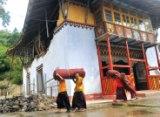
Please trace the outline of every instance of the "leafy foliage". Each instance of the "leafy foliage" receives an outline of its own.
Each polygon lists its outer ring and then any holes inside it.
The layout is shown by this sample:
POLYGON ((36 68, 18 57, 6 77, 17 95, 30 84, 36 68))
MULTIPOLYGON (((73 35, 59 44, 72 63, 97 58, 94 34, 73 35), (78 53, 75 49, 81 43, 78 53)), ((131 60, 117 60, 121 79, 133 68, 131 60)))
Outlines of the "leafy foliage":
POLYGON ((0 4, 5 4, 6 2, 6 0, 0 0, 0 4))
POLYGON ((6 52, 8 48, 9 48, 19 40, 20 34, 17 30, 16 28, 13 32, 9 32, 5 30, 1 31, 0 32, 0 80, 5 80, 3 79, 10 80, 12 83, 20 85, 22 82, 22 67, 21 62, 18 57, 17 59, 15 56, 14 60, 12 57, 6 55, 6 52))
POLYGON ((10 70, 10 66, 8 62, 8 61, 5 56, 0 56, 0 74, 10 70))
POLYGON ((15 28, 12 33, 11 33, 6 30, 4 30, 0 31, 0 44, 2 44, 8 47, 9 46, 11 46, 17 43, 18 39, 19 41, 20 34, 16 28, 15 28))
POLYGON ((8 87, 4 84, 1 84, 0 86, 0 90, 3 90, 7 88, 8 87))
POLYGON ((9 25, 10 20, 10 16, 8 11, 5 11, 4 6, 3 8, 3 4, 7 3, 6 2, 6 0, 0 0, 0 18, 2 21, 2 25, 5 26, 9 25))

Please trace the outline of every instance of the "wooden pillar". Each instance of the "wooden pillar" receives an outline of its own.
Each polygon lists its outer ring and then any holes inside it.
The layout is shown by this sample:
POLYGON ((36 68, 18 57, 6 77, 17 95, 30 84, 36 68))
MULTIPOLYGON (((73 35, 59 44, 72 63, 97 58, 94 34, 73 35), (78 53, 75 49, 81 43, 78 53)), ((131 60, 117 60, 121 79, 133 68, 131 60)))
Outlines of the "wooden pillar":
POLYGON ((147 84, 148 90, 150 88, 149 81, 149 69, 147 60, 146 53, 143 42, 141 45, 143 54, 143 57, 145 61, 145 62, 146 76, 147 84))
POLYGON ((98 57, 99 67, 100 73, 101 85, 102 91, 102 95, 103 95, 107 94, 105 93, 105 89, 106 81, 103 75, 103 71, 102 60, 101 56, 100 49, 99 45, 97 43, 97 51, 98 57))
POLYGON ((158 54, 157 47, 155 46, 156 55, 157 59, 158 67, 160 70, 160 62, 158 54))
POLYGON ((113 65, 112 58, 111 47, 110 40, 108 32, 106 38, 107 43, 108 55, 109 67, 112 71, 113 69, 113 65))
POLYGON ((129 48, 127 40, 125 40, 126 47, 127 53, 128 65, 130 66, 129 70, 130 68, 129 72, 130 72, 129 74, 131 74, 131 61, 130 56, 129 48))

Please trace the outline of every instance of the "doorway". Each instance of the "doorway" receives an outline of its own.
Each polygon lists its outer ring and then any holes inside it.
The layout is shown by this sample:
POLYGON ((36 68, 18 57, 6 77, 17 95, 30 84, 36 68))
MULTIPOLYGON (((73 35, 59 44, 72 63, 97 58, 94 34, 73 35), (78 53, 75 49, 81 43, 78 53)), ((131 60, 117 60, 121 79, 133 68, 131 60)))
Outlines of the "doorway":
POLYGON ((147 84, 146 75, 145 64, 141 62, 136 62, 138 63, 134 63, 133 66, 133 72, 135 80, 135 84, 136 90, 140 91, 141 90, 147 90, 148 89, 147 84))
MULTIPOLYGON (((129 75, 130 71, 129 73, 129 68, 125 67, 127 68, 123 67, 125 68, 113 68, 116 70, 120 72, 121 73, 126 73, 124 74, 129 75)), ((116 65, 124 65, 124 66, 129 64, 123 60, 119 60, 113 63, 116 65)))
POLYGON ((40 65, 37 69, 37 93, 44 94, 45 92, 44 85, 43 72, 43 67, 41 66, 40 65))

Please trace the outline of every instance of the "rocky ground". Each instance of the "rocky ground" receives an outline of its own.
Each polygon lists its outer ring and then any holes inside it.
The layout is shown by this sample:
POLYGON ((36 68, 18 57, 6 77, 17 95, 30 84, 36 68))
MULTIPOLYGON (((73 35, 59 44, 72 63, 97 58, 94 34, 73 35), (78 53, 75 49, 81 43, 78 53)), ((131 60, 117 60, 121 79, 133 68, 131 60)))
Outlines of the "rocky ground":
MULTIPOLYGON (((38 111, 47 112, 46 110, 50 111, 53 113, 57 111, 55 101, 55 99, 50 97, 47 97, 43 95, 39 96, 31 96, 27 98, 22 96, 16 97, 0 100, 0 113, 18 112, 29 112, 38 111)), ((151 91, 151 93, 147 91, 148 92, 144 91, 146 92, 146 96, 140 97, 137 99, 133 101, 122 102, 114 103, 113 105, 112 100, 101 100, 91 101, 87 101, 87 105, 88 109, 86 110, 95 110, 107 108, 118 107, 124 107, 129 108, 133 107, 138 108, 140 107, 145 108, 150 108, 154 109, 156 108, 160 108, 160 90, 159 92, 151 91)), ((33 112, 36 113, 38 112, 33 112)), ((143 94, 142 92, 141 94, 143 94)))
POLYGON ((26 97, 28 98, 21 96, 17 96, 19 97, 15 97, 6 99, 1 99, 0 102, 0 113, 16 112, 24 112, 39 111, 48 110, 52 109, 56 107, 54 103, 55 101, 55 99, 49 97, 43 96, 34 96, 26 97))
POLYGON ((119 103, 119 105, 112 105, 112 102, 110 102, 98 101, 98 103, 94 102, 95 103, 90 103, 86 106, 88 107, 86 111, 80 112, 72 112, 72 111, 69 113, 56 111, 55 109, 47 111, 26 112, 11 113, 1 114, 0 113, 0 117, 160 117, 160 108, 159 110, 160 104, 160 95, 153 95, 148 97, 138 98, 137 100, 125 102, 126 103, 119 103))

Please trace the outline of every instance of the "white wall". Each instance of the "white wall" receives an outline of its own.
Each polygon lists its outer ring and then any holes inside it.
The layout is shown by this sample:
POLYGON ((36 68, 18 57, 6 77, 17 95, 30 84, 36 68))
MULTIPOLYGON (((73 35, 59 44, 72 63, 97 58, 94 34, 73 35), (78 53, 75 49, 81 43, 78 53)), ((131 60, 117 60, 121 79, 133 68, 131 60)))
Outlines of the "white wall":
POLYGON ((25 95, 27 94, 27 72, 25 68, 23 68, 22 75, 23 73, 22 77, 23 75, 23 83, 22 90, 25 95))
POLYGON ((160 41, 160 27, 158 30, 157 42, 159 43, 160 41))
MULTIPOLYGON (((152 48, 148 48, 146 52, 147 58, 148 63, 149 67, 158 67, 157 57, 156 54, 155 47, 150 47, 152 48)), ((160 73, 160 71, 158 70, 151 70, 150 73, 150 75, 159 75, 160 73)), ((157 50, 158 50, 158 49, 157 48, 157 50)), ((158 51, 158 53, 159 53, 159 52, 158 51)))
MULTIPOLYGON (((31 83, 37 85, 36 82, 36 69, 39 65, 43 64, 43 69, 45 80, 46 81, 47 81, 53 77, 53 72, 57 67, 66 69, 71 68, 84 68, 86 72, 86 76, 84 81, 85 93, 88 94, 101 93, 101 88, 100 77, 98 61, 96 46, 95 41, 95 36, 94 29, 92 28, 88 28, 76 27, 68 25, 65 25, 59 32, 55 34, 50 44, 50 46, 47 53, 42 57, 38 59, 35 59, 32 64, 28 69, 28 73, 29 71, 31 75, 31 83)), ((74 84, 72 80, 67 80, 67 89, 69 96, 73 95, 74 89, 74 84)), ((52 80, 54 81, 48 83, 46 87, 50 87, 56 85, 57 85, 57 81, 52 80)), ((26 86, 26 77, 26 72, 24 69, 23 72, 24 87, 26 86)), ((54 92, 53 90, 53 95, 56 96, 57 94, 57 88, 56 86, 54 92)), ((50 89, 48 89, 46 94, 50 95, 50 89)), ((24 91, 26 92, 26 88, 24 88, 25 90, 24 91)))
MULTIPOLYGON (((148 61, 149 66, 152 67, 158 67, 158 64, 156 54, 155 47, 150 47, 152 48, 147 49, 146 53, 148 61)), ((151 72, 150 70, 150 75, 159 75, 160 73, 160 71, 158 70, 152 70, 151 72)), ((157 36, 157 43, 159 43, 160 41, 160 27, 157 31, 158 35, 157 36)), ((159 60, 160 58, 160 53, 157 47, 158 52, 159 60)))
POLYGON ((152 48, 147 49, 146 53, 149 66, 152 67, 158 67, 157 59, 156 54, 155 47, 150 47, 152 48))

